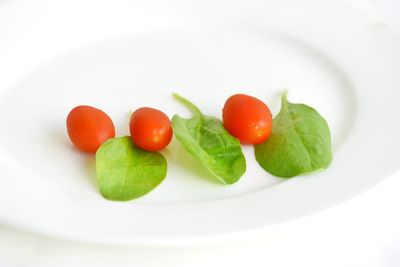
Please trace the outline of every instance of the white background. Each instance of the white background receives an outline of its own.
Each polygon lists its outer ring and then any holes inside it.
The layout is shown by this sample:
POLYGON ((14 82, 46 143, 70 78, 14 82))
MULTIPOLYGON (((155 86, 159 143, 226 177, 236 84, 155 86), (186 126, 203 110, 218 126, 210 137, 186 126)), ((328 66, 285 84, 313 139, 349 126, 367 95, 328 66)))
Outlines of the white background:
POLYGON ((396 267, 400 266, 400 216, 399 212, 400 194, 400 171, 373 189, 347 202, 318 214, 264 231, 259 232, 228 243, 203 247, 151 248, 129 247, 116 247, 88 244, 52 239, 34 235, 7 228, 0 228, 0 267, 6 267, 55 267, 79 267, 142 266, 140 267, 157 266, 199 267, 210 266, 320 266, 328 267, 332 266, 396 267))
MULTIPOLYGON (((0 267, 33 267, 94 266, 98 267, 107 266, 253 266, 391 266, 400 266, 400 171, 375 187, 351 200, 318 214, 251 234, 241 236, 226 243, 197 247, 155 248, 106 246, 60 240, 39 236, 0 225, 0 267)), ((369 16, 385 21, 400 33, 400 1, 392 0, 350 0, 349 2, 364 10, 369 16)))

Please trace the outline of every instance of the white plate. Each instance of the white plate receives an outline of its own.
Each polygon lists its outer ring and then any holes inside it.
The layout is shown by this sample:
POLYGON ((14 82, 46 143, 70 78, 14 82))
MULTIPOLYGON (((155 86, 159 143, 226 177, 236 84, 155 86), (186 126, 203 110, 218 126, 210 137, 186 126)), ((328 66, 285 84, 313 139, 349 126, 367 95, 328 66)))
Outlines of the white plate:
POLYGON ((239 4, 228 1, 183 1, 112 1, 64 1, 60 3, 53 1, 8 1, 0 5, 0 167, 0 219, 2 223, 53 236, 90 241, 149 245, 206 242, 247 230, 253 230, 304 216, 328 208, 353 196, 377 183, 399 168, 400 130, 398 119, 400 112, 399 39, 383 22, 374 20, 343 4, 330 1, 243 1, 239 4), (116 125, 118 135, 127 135, 128 111, 143 106, 154 106, 170 114, 190 115, 185 108, 172 100, 170 93, 177 92, 192 100, 207 114, 219 116, 225 99, 233 93, 242 92, 264 99, 276 114, 279 109, 279 96, 284 88, 289 88, 289 101, 306 103, 318 109, 329 122, 333 133, 334 162, 326 172, 287 180, 276 179, 265 172, 256 163, 252 147, 244 147, 249 170, 236 185, 230 186, 221 185, 175 142, 163 153, 167 157, 169 168, 167 179, 146 197, 126 203, 109 202, 101 197, 96 187, 93 157, 82 154, 73 149, 66 134, 65 119, 71 107, 81 104, 93 105, 109 113, 116 125))

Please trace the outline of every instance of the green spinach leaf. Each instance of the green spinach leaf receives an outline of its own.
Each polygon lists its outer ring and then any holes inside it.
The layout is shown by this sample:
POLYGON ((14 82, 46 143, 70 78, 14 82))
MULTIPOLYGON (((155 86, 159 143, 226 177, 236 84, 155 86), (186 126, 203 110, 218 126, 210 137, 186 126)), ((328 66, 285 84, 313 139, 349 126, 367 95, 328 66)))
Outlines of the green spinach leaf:
POLYGON ((238 181, 244 173, 246 169, 246 162, 239 141, 228 133, 223 126, 221 120, 210 116, 204 116, 198 108, 186 99, 178 95, 174 94, 176 99, 191 110, 193 114, 193 118, 187 119, 182 118, 178 115, 175 115, 172 120, 172 126, 175 136, 185 149, 201 162, 201 164, 213 174, 218 179, 225 184, 232 184, 238 181))
POLYGON ((329 126, 325 120, 315 109, 303 104, 293 104, 287 101, 287 91, 282 98, 282 105, 281 110, 273 121, 273 127, 272 134, 266 142, 255 146, 255 155, 258 162, 266 171, 273 175, 285 178, 288 178, 325 169, 330 166, 332 160, 331 137, 329 126))
POLYGON ((98 183, 102 196, 109 200, 126 201, 131 200, 142 196, 148 193, 158 186, 163 181, 166 176, 167 170, 167 163, 164 157, 158 153, 144 151, 134 145, 129 136, 112 139, 104 143, 98 150, 96 154, 96 170, 98 183))

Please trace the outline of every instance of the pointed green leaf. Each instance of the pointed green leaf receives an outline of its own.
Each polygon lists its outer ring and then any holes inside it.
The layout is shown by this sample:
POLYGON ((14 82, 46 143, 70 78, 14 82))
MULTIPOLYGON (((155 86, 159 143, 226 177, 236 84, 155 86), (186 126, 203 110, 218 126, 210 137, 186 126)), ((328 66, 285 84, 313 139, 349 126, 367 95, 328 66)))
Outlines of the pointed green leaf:
POLYGON ((288 178, 325 169, 330 166, 332 159, 331 136, 330 130, 326 121, 315 109, 303 104, 293 104, 287 101, 287 92, 282 96, 282 105, 281 110, 278 115, 274 118, 272 134, 266 142, 255 146, 255 153, 258 163, 268 172, 273 175, 280 177, 288 178))

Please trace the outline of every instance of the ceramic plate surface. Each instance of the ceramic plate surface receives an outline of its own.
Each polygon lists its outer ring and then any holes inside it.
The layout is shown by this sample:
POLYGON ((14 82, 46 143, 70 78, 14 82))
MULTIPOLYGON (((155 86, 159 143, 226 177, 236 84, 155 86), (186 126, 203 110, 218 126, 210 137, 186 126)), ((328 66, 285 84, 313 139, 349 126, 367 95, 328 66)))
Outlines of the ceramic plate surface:
POLYGON ((166 244, 206 242, 236 233, 265 227, 301 217, 331 207, 373 186, 399 168, 400 100, 400 40, 387 25, 339 2, 327 1, 118 1, 101 1, 34 1, 6 1, 0 4, 0 183, 0 219, 3 223, 48 235, 71 239, 126 244, 166 244), (256 163, 252 147, 244 147, 248 170, 237 184, 225 187, 209 175, 175 140, 163 153, 168 161, 169 167, 167 179, 155 190, 141 199, 125 203, 111 202, 102 198, 97 189, 93 157, 80 153, 72 147, 66 134, 65 119, 71 108, 84 103, 100 108, 113 118, 119 136, 128 135, 128 111, 144 106, 156 107, 171 116, 177 113, 188 117, 190 113, 170 96, 174 91, 194 101, 206 114, 220 116, 225 99, 235 93, 245 93, 264 99, 275 115, 280 109, 280 93, 288 88, 290 102, 306 103, 314 107, 327 119, 332 131, 334 161, 329 169, 321 173, 284 180, 270 176, 256 163))

